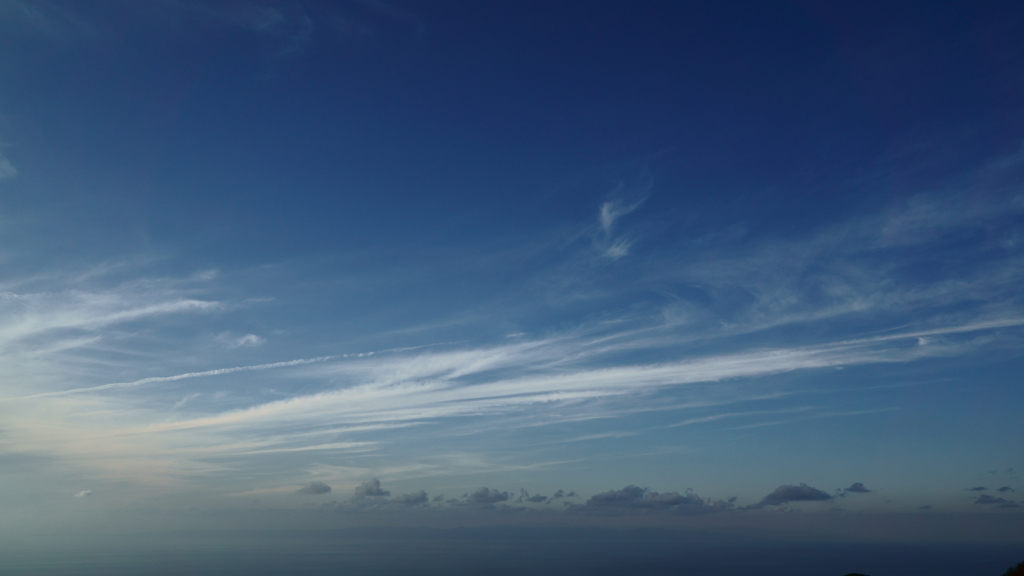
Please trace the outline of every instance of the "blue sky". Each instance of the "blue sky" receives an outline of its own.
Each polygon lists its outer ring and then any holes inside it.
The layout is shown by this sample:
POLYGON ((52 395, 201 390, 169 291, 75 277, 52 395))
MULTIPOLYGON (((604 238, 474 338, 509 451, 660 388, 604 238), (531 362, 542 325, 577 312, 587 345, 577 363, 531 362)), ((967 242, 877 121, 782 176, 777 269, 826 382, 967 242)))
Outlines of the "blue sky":
MULTIPOLYGON (((836 530, 875 517, 969 514, 996 528, 1021 518, 1024 301, 1024 108, 1024 11, 1013 3, 871 4, 825 7, 801 3, 453 2, 73 2, 9 0, 0 3, 0 506, 6 534, 96 522, 122 530, 152 510, 292 514, 337 510, 317 522, 504 522, 515 513, 548 522, 653 522, 754 531, 826 519, 836 530)), ((206 527, 213 519, 190 513, 168 523, 206 527)), ((943 538, 969 538, 959 521, 948 521, 943 538)))

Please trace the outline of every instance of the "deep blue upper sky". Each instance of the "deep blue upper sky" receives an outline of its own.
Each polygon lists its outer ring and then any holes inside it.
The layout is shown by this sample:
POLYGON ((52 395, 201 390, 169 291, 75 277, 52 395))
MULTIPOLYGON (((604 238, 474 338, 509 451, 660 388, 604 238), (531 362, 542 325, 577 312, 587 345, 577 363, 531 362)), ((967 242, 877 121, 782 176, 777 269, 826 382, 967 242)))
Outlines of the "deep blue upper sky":
POLYGON ((875 5, 832 7, 746 3, 488 3, 451 3, 386 8, 353 5, 264 5, 283 20, 260 31, 260 7, 228 2, 205 11, 173 3, 111 4, 52 13, 54 33, 27 26, 27 19, 8 18, 4 54, 6 138, 19 137, 12 155, 20 171, 41 173, 33 182, 18 182, 12 208, 47 205, 63 215, 69 203, 102 212, 104 222, 71 222, 54 240, 98 259, 119 248, 182 250, 203 255, 204 265, 255 264, 352 247, 406 251, 410 243, 447 248, 591 218, 594 189, 572 185, 587 174, 626 164, 650 165, 661 191, 651 197, 652 212, 677 211, 689 216, 684 233, 695 237, 739 220, 756 236, 800 233, 934 185, 995 155, 1012 153, 1019 145, 1020 56, 1009 4, 875 5))
POLYGON ((1018 514, 1023 430, 1019 418, 1024 276, 1024 8, 1013 2, 493 2, 111 1, 6 0, 0 3, 0 323, 0 459, 11 459, 0 475, 24 487, 0 498, 0 511, 45 528, 40 501, 131 512, 148 506, 230 508, 257 495, 269 509, 290 511, 313 499, 355 509, 411 506, 440 518, 481 505, 509 506, 518 494, 580 491, 568 510, 601 510, 603 492, 635 483, 684 500, 630 500, 615 510, 657 510, 681 519, 691 507, 717 522, 770 523, 765 511, 962 512, 1018 514), (393 500, 353 489, 375 478, 394 488, 393 500), (311 481, 333 485, 333 494, 295 493, 311 481), (422 506, 419 489, 447 498, 422 506))

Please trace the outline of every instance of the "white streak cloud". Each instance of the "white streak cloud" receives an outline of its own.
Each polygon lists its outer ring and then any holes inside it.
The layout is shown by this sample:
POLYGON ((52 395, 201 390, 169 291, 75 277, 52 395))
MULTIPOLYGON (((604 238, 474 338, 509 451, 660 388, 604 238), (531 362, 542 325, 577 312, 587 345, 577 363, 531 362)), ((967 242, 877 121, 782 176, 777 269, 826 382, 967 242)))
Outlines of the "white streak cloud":
POLYGON ((4 180, 13 178, 17 176, 18 171, 5 155, 0 154, 0 180, 4 180))

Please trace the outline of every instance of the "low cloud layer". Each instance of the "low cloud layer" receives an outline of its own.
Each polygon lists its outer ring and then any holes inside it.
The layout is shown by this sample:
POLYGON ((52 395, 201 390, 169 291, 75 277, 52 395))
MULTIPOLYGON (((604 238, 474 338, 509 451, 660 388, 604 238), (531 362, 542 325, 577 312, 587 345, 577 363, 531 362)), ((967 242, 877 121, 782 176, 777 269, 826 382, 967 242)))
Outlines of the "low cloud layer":
POLYGON ((831 500, 833 496, 821 490, 811 487, 801 482, 799 485, 784 485, 780 486, 770 494, 764 497, 760 503, 761 506, 768 505, 775 506, 785 504, 789 502, 810 501, 820 501, 831 500))
POLYGON ((668 492, 660 493, 633 485, 629 485, 619 490, 613 490, 597 494, 588 499, 581 508, 592 510, 667 510, 693 512, 708 511, 717 509, 722 510, 730 508, 732 504, 722 501, 713 501, 709 499, 703 499, 693 492, 687 491, 682 494, 675 492, 668 492))
POLYGON ((300 494, 317 495, 325 494, 331 492, 331 487, 323 482, 314 481, 299 489, 296 492, 300 494))
POLYGON ((528 502, 529 503, 544 503, 550 500, 548 497, 538 494, 531 495, 527 490, 521 488, 519 498, 515 501, 518 503, 528 502))
MULTIPOLYGON (((373 478, 355 487, 353 496, 343 500, 328 502, 320 506, 340 511, 364 512, 373 510, 396 511, 415 508, 440 511, 447 509, 452 513, 469 513, 489 510, 504 514, 578 514, 598 516, 614 516, 638 514, 701 514, 756 510, 797 502, 828 502, 849 494, 867 494, 875 492, 858 481, 831 494, 803 483, 780 486, 753 505, 736 507, 737 496, 720 499, 702 497, 692 490, 659 492, 635 485, 596 493, 581 503, 572 503, 568 498, 577 497, 576 493, 559 489, 550 496, 535 494, 521 488, 517 497, 513 493, 485 486, 464 494, 459 498, 446 499, 442 493, 433 498, 423 489, 391 497, 392 492, 384 488, 380 480, 373 478), (557 500, 562 501, 560 506, 549 506, 557 500)), ((972 497, 971 504, 983 508, 1023 508, 1024 503, 985 494, 972 497)), ((320 495, 331 492, 331 487, 316 480, 298 490, 300 494, 320 495)), ((81 497, 90 495, 91 491, 84 491, 74 496, 81 497)), ((1000 491, 1006 493, 1013 491, 1012 487, 1002 487, 1000 491)), ((916 509, 931 510, 932 505, 922 505, 916 509)), ((829 511, 842 511, 834 506, 829 511)))
POLYGON ((486 487, 482 487, 466 496, 468 502, 478 504, 491 504, 508 500, 510 496, 508 492, 504 492, 494 489, 490 489, 486 487))
POLYGON ((428 504, 428 496, 427 492, 423 490, 418 491, 413 493, 401 495, 396 497, 389 502, 405 506, 416 506, 428 504))
POLYGON ((988 495, 981 495, 975 499, 974 504, 979 505, 994 505, 1000 508, 1017 508, 1021 507, 1018 503, 999 497, 995 497, 988 495))
POLYGON ((869 493, 873 491, 866 488, 863 484, 859 482, 855 482, 849 487, 845 489, 846 492, 857 493, 869 493))
POLYGON ((383 497, 390 496, 391 492, 387 490, 382 490, 380 481, 376 478, 363 483, 356 487, 355 494, 358 497, 383 497))

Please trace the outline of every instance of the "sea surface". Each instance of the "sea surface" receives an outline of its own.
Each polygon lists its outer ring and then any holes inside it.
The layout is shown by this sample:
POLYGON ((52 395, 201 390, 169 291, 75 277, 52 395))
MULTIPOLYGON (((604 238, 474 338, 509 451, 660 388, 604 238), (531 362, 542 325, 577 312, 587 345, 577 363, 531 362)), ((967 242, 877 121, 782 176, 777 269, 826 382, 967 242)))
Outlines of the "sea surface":
POLYGON ((103 545, 86 544, 49 551, 44 544, 6 551, 0 559, 0 574, 7 575, 357 575, 460 575, 464 574, 597 575, 672 575, 842 576, 854 572, 875 576, 1001 576, 1010 565, 1024 561, 1024 546, 770 543, 701 538, 665 530, 577 530, 465 529, 373 529, 272 533, 216 532, 131 535, 103 545))

